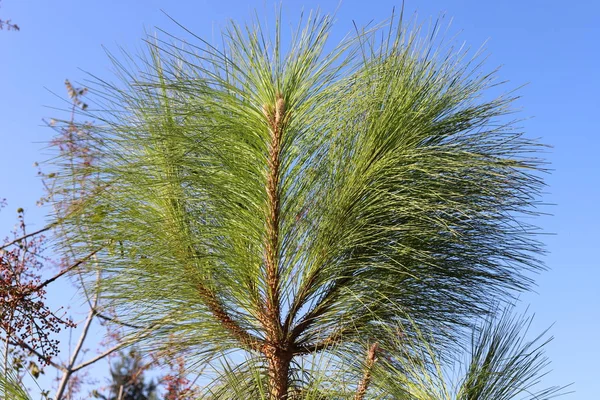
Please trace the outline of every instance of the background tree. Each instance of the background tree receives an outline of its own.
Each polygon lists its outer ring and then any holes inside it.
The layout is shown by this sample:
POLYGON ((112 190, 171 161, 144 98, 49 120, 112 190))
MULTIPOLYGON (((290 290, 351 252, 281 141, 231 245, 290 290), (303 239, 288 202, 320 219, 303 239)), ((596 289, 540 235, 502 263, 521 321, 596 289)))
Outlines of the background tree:
POLYGON ((161 377, 160 383, 163 388, 164 386, 164 400, 194 400, 200 397, 199 390, 196 384, 200 374, 196 374, 196 378, 193 380, 188 379, 189 372, 186 367, 185 356, 186 355, 172 356, 168 353, 163 355, 164 360, 157 360, 157 365, 166 366, 170 369, 167 374, 161 377))
MULTIPOLYGON (((56 369, 61 378, 54 394, 56 399, 72 399, 85 382, 82 378, 86 368, 101 360, 130 343, 116 335, 120 322, 112 312, 103 308, 98 293, 85 291, 79 285, 75 288, 87 301, 89 308, 87 316, 76 333, 79 337, 74 347, 69 349, 70 357, 66 360, 60 360, 57 334, 64 329, 76 329, 75 323, 66 316, 66 309, 53 310, 46 305, 46 291, 49 285, 70 275, 77 277, 82 265, 93 260, 95 251, 80 259, 69 259, 69 252, 58 251, 57 261, 43 254, 50 243, 45 235, 52 235, 53 230, 60 230, 60 223, 55 222, 35 231, 27 230, 24 209, 18 208, 17 213, 17 224, 15 230, 4 239, 0 247, 0 338, 2 342, 2 374, 11 374, 13 386, 21 382, 27 374, 36 379, 50 366, 56 369), (98 348, 98 353, 86 358, 82 357, 90 343, 89 332, 95 322, 107 327, 108 340, 98 348)), ((89 123, 75 124, 75 110, 88 107, 82 99, 88 89, 75 87, 66 79, 65 84, 71 105, 69 119, 63 121, 51 120, 48 124, 56 129, 58 133, 51 144, 72 167, 90 165, 94 160, 86 141, 89 123)), ((39 168, 38 174, 47 193, 38 201, 38 205, 43 205, 58 196, 54 187, 56 172, 43 173, 39 168)), ((61 201, 51 202, 59 220, 77 208, 77 203, 61 195, 61 201)), ((94 187, 92 177, 81 174, 76 181, 72 181, 71 188, 76 187, 79 194, 94 187)), ((53 391, 49 387, 40 390, 47 398, 53 391)), ((1 198, 0 209, 6 205, 6 201, 1 198)), ((13 394, 4 398, 12 398, 13 394)))
POLYGON ((278 22, 273 40, 257 25, 242 27, 233 25, 225 32, 221 51, 203 41, 185 48, 149 38, 149 53, 137 64, 129 57, 126 68, 114 57, 122 79, 120 85, 97 80, 95 104, 88 111, 99 123, 89 140, 99 162, 61 170, 63 194, 78 207, 63 223, 62 244, 78 257, 96 251, 97 262, 90 266, 90 276, 102 275, 101 294, 136 333, 134 326, 153 327, 150 349, 174 339, 179 349, 191 349, 196 365, 217 365, 214 382, 204 393, 227 388, 221 398, 289 399, 297 393, 307 399, 330 393, 329 398, 378 398, 377 354, 387 354, 391 367, 401 372, 420 353, 406 350, 423 338, 442 359, 453 352, 474 316, 484 314, 532 283, 526 272, 541 269, 536 230, 521 217, 533 215, 543 183, 539 175, 542 164, 534 155, 540 145, 520 135, 507 120, 513 95, 488 100, 484 94, 496 84, 492 74, 482 73, 477 58, 468 60, 466 52, 439 45, 436 28, 425 36, 401 24, 360 32, 328 53, 324 51, 331 26, 331 18, 312 16, 285 47, 278 22), (82 191, 71 183, 91 174, 99 181, 93 192, 82 191))
POLYGON ((111 377, 111 382, 108 388, 108 397, 97 392, 95 397, 105 400, 157 400, 157 386, 153 380, 146 382, 145 373, 151 365, 144 362, 139 352, 132 348, 128 352, 123 352, 119 353, 119 358, 112 364, 110 373, 111 377))

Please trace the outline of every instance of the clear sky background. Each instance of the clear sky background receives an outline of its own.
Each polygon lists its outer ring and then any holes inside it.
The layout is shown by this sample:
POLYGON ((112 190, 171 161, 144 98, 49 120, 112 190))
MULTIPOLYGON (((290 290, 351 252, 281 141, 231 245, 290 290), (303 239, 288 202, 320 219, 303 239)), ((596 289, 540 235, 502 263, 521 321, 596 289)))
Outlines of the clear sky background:
MULTIPOLYGON (((594 0, 564 1, 509 0, 505 1, 428 1, 406 0, 406 14, 418 12, 419 20, 426 23, 445 12, 445 21, 452 21, 451 33, 462 31, 458 39, 476 48, 486 41, 489 55, 486 68, 490 70, 502 65, 498 77, 510 81, 506 89, 528 84, 518 92, 522 97, 517 104, 525 121, 521 124, 528 135, 552 146, 547 155, 553 171, 547 178, 548 188, 544 200, 555 205, 544 210, 554 215, 537 219, 538 224, 551 235, 542 238, 549 252, 545 260, 550 270, 537 276, 537 292, 521 295, 521 303, 537 314, 531 331, 538 333, 554 323, 551 332, 556 338, 548 347, 553 371, 544 381, 550 384, 566 384, 574 382, 572 399, 597 399, 600 392, 600 275, 597 256, 600 219, 600 177, 599 158, 600 138, 597 119, 600 112, 600 2, 594 0)), ((86 71, 103 78, 112 78, 111 65, 102 47, 115 51, 121 46, 133 52, 142 47, 143 31, 154 32, 156 26, 178 34, 181 30, 162 13, 161 9, 198 35, 211 40, 230 19, 240 22, 250 20, 255 9, 260 16, 273 16, 276 3, 270 0, 243 1, 239 0, 200 1, 120 0, 89 1, 53 0, 5 0, 0 3, 0 19, 11 19, 21 27, 21 32, 0 31, 0 198, 7 198, 10 205, 0 213, 0 232, 7 232, 14 223, 17 206, 25 208, 31 229, 43 227, 47 210, 37 208, 34 203, 43 194, 32 163, 46 159, 43 149, 53 132, 42 125, 42 118, 64 115, 47 107, 64 107, 64 103, 50 92, 65 96, 63 80, 84 81, 86 71)), ((389 17, 394 6, 398 9, 402 1, 344 1, 338 6, 338 0, 293 1, 283 0, 283 16, 290 22, 296 22, 301 9, 321 8, 325 13, 337 11, 333 42, 353 29, 353 19, 360 26, 373 21, 379 22, 389 17)), ((69 304, 75 300, 55 288, 50 294, 55 304, 69 304)))

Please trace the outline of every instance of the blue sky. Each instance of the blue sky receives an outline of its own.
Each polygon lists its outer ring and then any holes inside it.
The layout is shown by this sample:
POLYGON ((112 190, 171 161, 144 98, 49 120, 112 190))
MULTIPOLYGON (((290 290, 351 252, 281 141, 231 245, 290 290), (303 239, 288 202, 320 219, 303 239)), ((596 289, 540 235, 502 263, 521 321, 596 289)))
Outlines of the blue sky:
MULTIPOLYGON (((553 171, 547 177, 548 189, 544 200, 555 205, 544 209, 552 215, 536 221, 550 235, 542 237, 550 254, 544 259, 551 271, 538 275, 536 293, 522 294, 521 301, 537 314, 532 331, 539 332, 554 323, 551 332, 556 338, 548 347, 553 371, 544 382, 560 384, 574 382, 572 399, 593 399, 599 394, 598 363, 600 356, 600 275, 596 253, 600 198, 599 135, 596 118, 600 110, 600 46, 599 1, 429 1, 406 0, 406 13, 418 12, 419 20, 426 23, 445 12, 445 21, 452 21, 450 32, 461 32, 458 39, 476 48, 487 41, 488 58, 486 69, 502 66, 498 76, 509 81, 508 89, 526 84, 518 93, 523 97, 517 102, 524 132, 552 146, 546 155, 553 171)), ((274 1, 159 1, 131 1, 4 0, 0 5, 0 19, 11 19, 22 27, 20 32, 0 31, 0 168, 2 175, 0 198, 6 197, 10 205, 0 213, 0 227, 4 233, 13 225, 15 208, 24 207, 32 228, 43 226, 47 210, 36 208, 35 203, 42 193, 33 163, 46 159, 43 149, 53 132, 42 125, 42 118, 61 114, 51 107, 64 107, 64 103, 51 92, 64 96, 64 80, 83 81, 86 71, 101 77, 111 77, 111 65, 102 47, 115 51, 121 46, 133 52, 142 47, 143 31, 154 32, 155 26, 179 34, 179 28, 162 13, 161 9, 198 35, 211 40, 230 19, 240 22, 247 21, 256 9, 260 16, 274 16, 274 1)), ((285 1, 281 2, 283 16, 294 22, 302 9, 319 8, 326 13, 337 10, 333 42, 351 31, 353 19, 360 26, 372 21, 379 22, 389 17, 393 7, 400 8, 400 1, 285 1)), ((70 303, 72 298, 51 292, 55 303, 70 303)))

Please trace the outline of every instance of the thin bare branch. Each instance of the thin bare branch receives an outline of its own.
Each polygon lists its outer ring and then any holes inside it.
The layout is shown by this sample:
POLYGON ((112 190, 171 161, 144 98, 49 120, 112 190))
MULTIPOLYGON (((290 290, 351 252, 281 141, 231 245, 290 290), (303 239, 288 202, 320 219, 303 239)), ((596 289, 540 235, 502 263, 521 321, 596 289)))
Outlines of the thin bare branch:
POLYGON ((10 345, 19 347, 30 352, 45 362, 49 365, 61 371, 65 372, 67 368, 51 360, 51 358, 44 355, 36 350, 25 342, 21 341, 15 341, 9 340, 8 342, 10 345))
POLYGON ((93 251, 89 254, 83 258, 77 261, 70 266, 64 269, 52 277, 46 280, 34 288, 31 292, 36 291, 44 287, 53 282, 62 276, 78 267, 82 264, 87 261, 97 253, 101 249, 98 249, 93 251))
POLYGON ((45 232, 51 229, 58 224, 56 223, 52 223, 36 231, 29 233, 4 244, 0 246, 0 250, 2 250, 29 238, 45 232))
POLYGON ((124 322, 121 321, 113 317, 110 317, 103 314, 96 310, 96 317, 100 319, 114 323, 121 326, 137 329, 142 329, 143 327, 136 325, 131 324, 124 322))
MULTIPOLYGON (((97 307, 99 299, 99 295, 96 293, 94 300, 94 305, 90 310, 84 324, 83 329, 78 342, 74 350, 71 358, 64 372, 58 388, 56 393, 55 400, 61 400, 65 390, 68 382, 74 371, 73 368, 81 350, 90 328, 93 320, 96 314, 95 310, 97 307)), ((99 274, 98 277, 99 280, 99 274)))
POLYGON ((71 373, 75 373, 75 372, 88 366, 104 358, 126 346, 132 344, 128 342, 123 342, 114 346, 98 355, 75 366, 71 369, 71 373))

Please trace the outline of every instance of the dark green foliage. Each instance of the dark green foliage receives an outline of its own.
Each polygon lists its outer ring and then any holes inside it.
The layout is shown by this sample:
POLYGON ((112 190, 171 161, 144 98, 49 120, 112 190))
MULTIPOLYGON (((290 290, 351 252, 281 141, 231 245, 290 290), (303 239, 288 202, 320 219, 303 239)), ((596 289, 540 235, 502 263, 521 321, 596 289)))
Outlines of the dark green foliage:
POLYGON ((148 367, 144 362, 140 353, 133 349, 128 352, 119 353, 120 358, 113 363, 110 370, 111 382, 107 390, 108 394, 104 395, 98 392, 95 393, 95 397, 105 400, 158 400, 157 393, 157 386, 154 381, 146 382, 145 373, 148 367))

